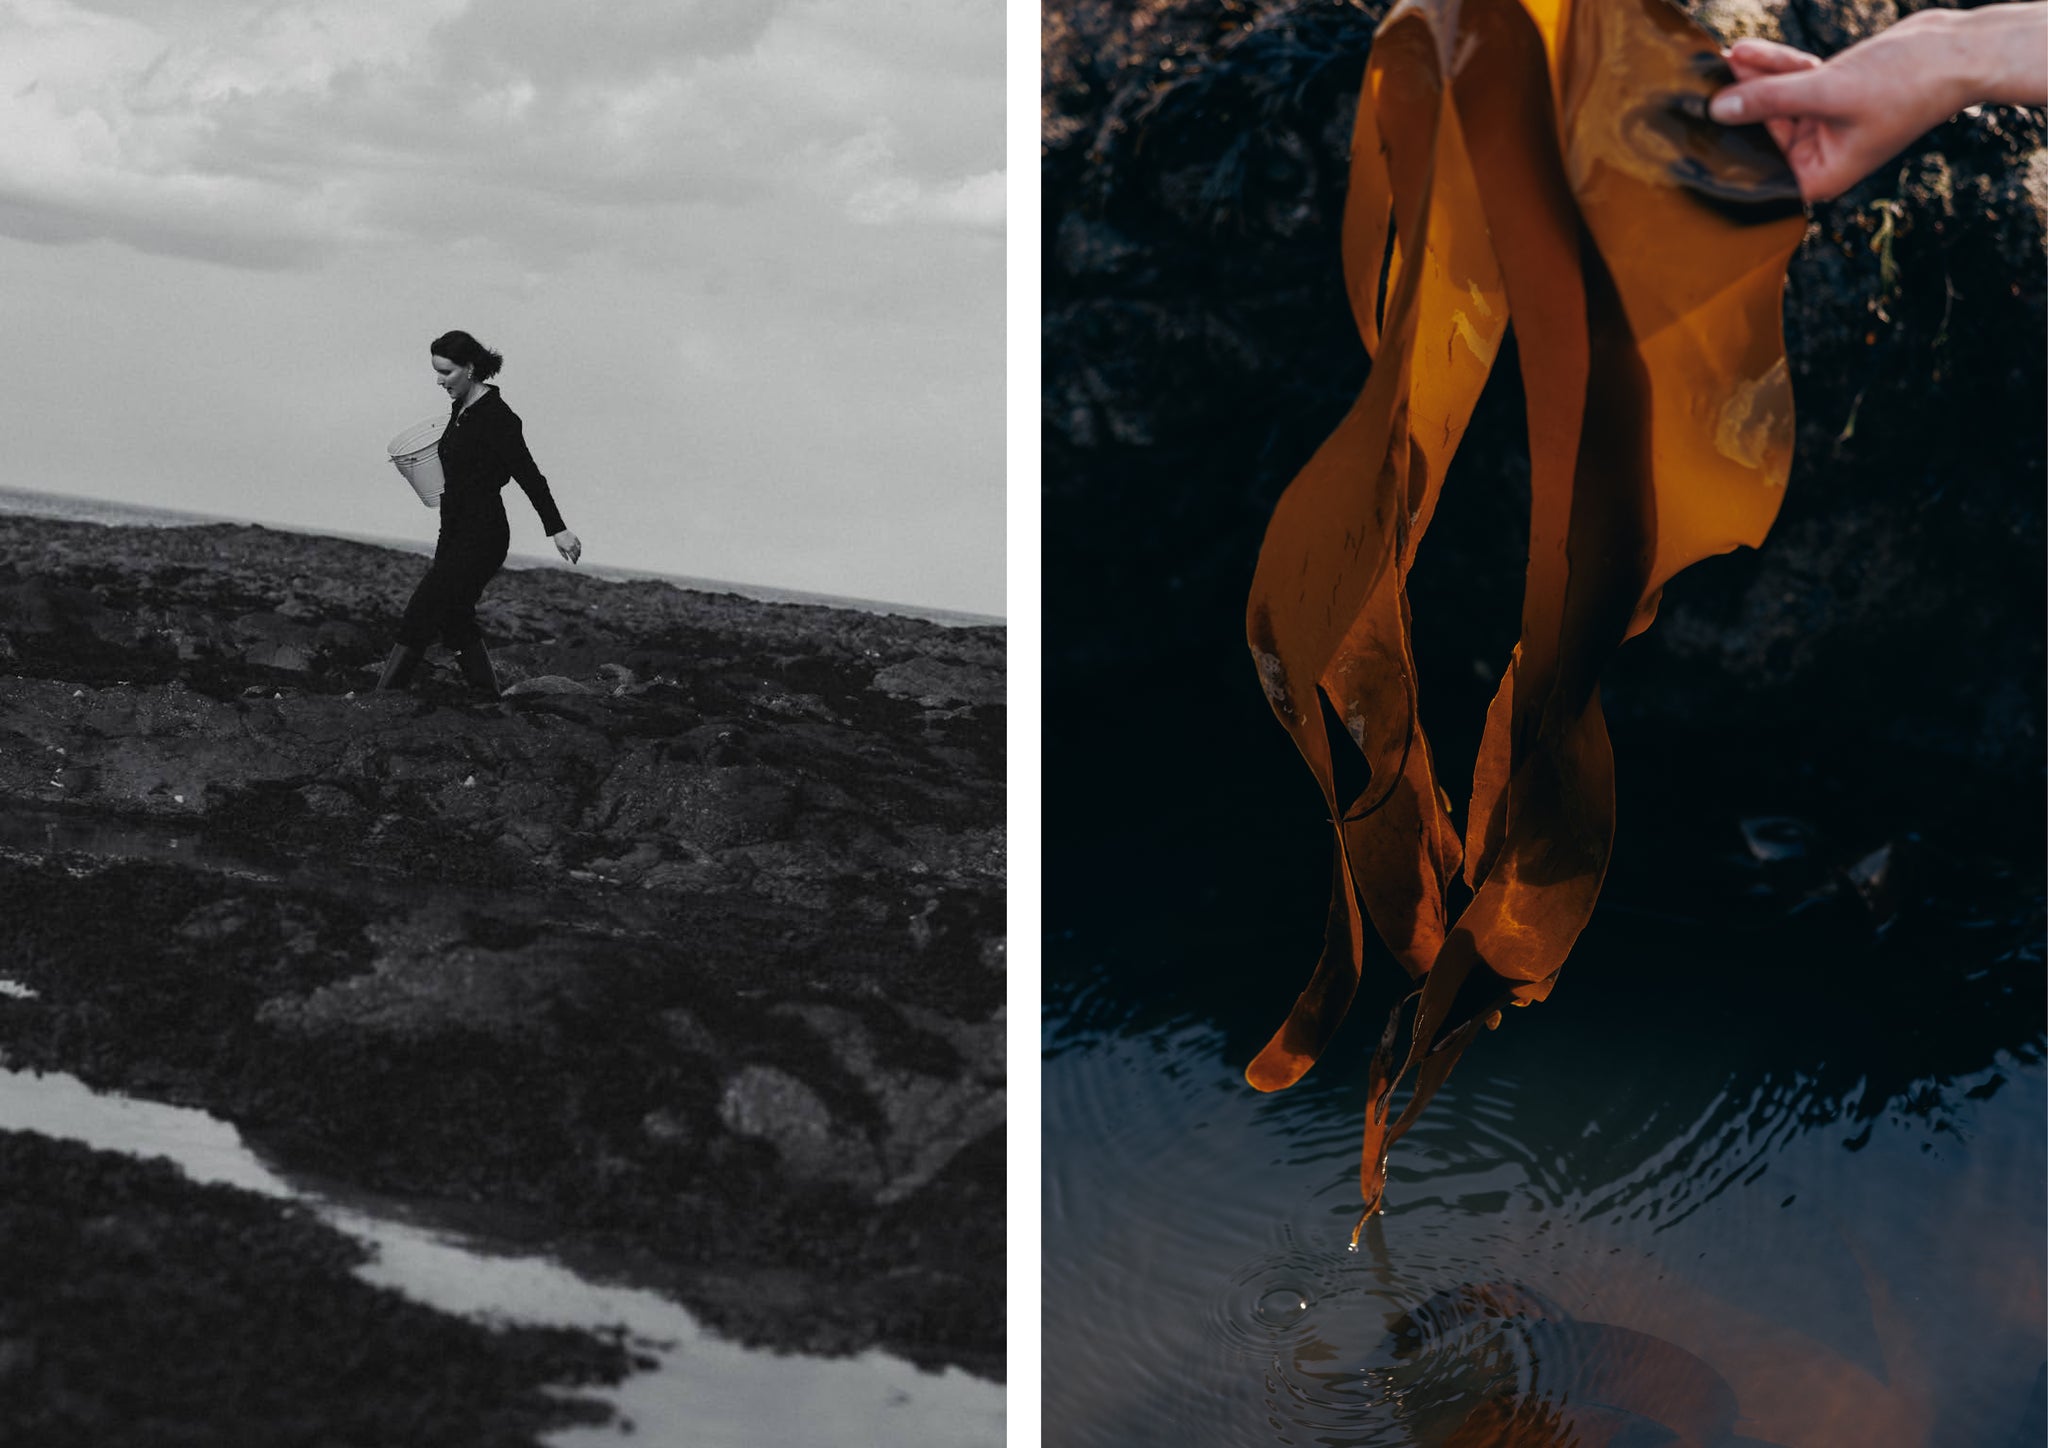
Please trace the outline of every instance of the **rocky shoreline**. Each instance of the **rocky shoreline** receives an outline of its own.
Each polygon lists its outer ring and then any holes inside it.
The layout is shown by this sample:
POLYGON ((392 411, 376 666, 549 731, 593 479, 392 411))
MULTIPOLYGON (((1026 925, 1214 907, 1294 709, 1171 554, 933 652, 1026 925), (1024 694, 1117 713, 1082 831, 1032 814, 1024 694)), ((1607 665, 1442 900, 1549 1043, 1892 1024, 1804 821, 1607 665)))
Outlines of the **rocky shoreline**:
MULTIPOLYGON (((836 1353, 880 1346, 920 1362, 1000 1376, 1003 1326, 1004 632, 536 570, 501 574, 479 612, 508 692, 498 703, 470 696, 440 653, 410 696, 367 691, 421 560, 367 545, 245 527, 127 528, 0 515, 0 974, 23 990, 0 999, 0 1059, 226 1117, 283 1167, 403 1199, 432 1218, 664 1290, 722 1333, 774 1347, 836 1353)), ((0 1186, 0 1212, 22 1209, 30 1175, 0 1186)))
MULTIPOLYGON (((1041 169, 1045 250, 1042 417, 1046 571, 1064 582, 1045 594, 1048 837, 1087 817, 1099 760, 1119 769, 1141 740, 1154 767, 1176 742, 1216 773, 1268 751, 1284 755, 1242 644, 1245 596, 1272 503, 1353 402, 1367 370, 1337 266, 1352 116, 1381 0, 1163 0, 1136 7, 1061 0, 1045 7, 1041 169), (1160 729, 1090 703, 1139 670, 1201 703, 1185 730, 1160 729), (1247 731, 1223 739, 1211 721, 1237 710, 1247 731)), ((1602 683, 1610 725, 1743 756, 1747 768, 1832 777, 1850 797, 1911 794, 1914 809, 1954 810, 1961 780, 1979 812, 2041 780, 2044 394, 2048 120, 2039 109, 1989 106, 1953 117, 1839 199, 1817 206, 1791 267, 1784 321, 1800 431, 1783 510, 1764 547, 1702 561, 1667 588, 1656 624, 1622 650, 1602 683)), ((1526 419, 1511 337, 1497 360, 1409 583, 1425 727, 1459 779, 1516 633, 1527 553, 1526 419)), ((1686 7, 1724 40, 1758 34, 1827 55, 1921 7, 1924 0, 1700 0, 1686 7)))

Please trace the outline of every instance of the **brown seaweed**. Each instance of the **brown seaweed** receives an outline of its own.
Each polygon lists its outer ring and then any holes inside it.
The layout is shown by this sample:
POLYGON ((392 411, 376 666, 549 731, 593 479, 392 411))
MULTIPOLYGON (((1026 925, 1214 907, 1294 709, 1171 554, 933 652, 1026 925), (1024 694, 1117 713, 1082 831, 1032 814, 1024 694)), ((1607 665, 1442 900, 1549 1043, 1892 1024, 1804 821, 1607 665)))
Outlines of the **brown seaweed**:
POLYGON ((1320 783, 1333 827, 1333 888, 1322 957, 1286 1021, 1246 1071, 1261 1091, 1292 1085, 1324 1050, 1359 987, 1366 921, 1419 986, 1390 1016, 1371 1067, 1361 1172, 1362 1223, 1381 1203, 1387 1154, 1499 1009, 1544 999, 1593 908, 1613 846, 1615 776, 1597 683, 1617 647, 1651 623, 1664 582, 1697 559, 1761 542, 1777 511, 1791 463, 1792 404, 1780 312, 1787 263, 1804 230, 1790 173, 1760 128, 1722 129, 1703 118, 1721 66, 1712 38, 1665 0, 1400 0, 1377 31, 1357 112, 1342 247, 1347 296, 1373 365, 1359 399, 1275 504, 1247 606, 1247 636, 1269 702, 1320 783), (1457 828, 1420 721, 1406 578, 1511 317, 1527 404, 1532 505, 1521 634, 1486 720, 1464 829, 1457 828), (1333 748, 1362 754, 1368 781, 1354 799, 1338 798, 1333 748), (1467 983, 1487 983, 1482 1003, 1450 1019, 1467 983), (1415 1084, 1399 1117, 1390 1119, 1394 1088, 1412 1069, 1415 1084), (1350 742, 1333 742, 1325 704, 1350 742), (1414 1003, 1404 1051, 1399 1023, 1414 1003))

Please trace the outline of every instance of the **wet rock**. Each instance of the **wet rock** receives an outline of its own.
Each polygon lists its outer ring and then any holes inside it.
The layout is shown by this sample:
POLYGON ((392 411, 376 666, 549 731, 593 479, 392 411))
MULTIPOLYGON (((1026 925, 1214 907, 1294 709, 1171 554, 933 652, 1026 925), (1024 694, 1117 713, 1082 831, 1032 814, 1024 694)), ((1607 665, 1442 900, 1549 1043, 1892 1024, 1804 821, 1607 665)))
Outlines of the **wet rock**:
POLYGON ((342 1031, 421 1040, 452 1030, 471 1030, 510 1040, 544 1030, 555 1002, 576 993, 579 983, 572 961, 458 945, 428 954, 389 955, 379 959, 370 974, 355 976, 302 998, 273 1000, 261 1009, 260 1020, 279 1029, 310 1033, 342 1031))
POLYGON ((628 885, 642 884, 651 871, 660 865, 664 856, 661 842, 649 839, 636 842, 631 849, 615 857, 599 856, 587 861, 585 868, 593 874, 608 881, 628 885))
POLYGON ((316 644, 323 652, 355 652, 370 649, 376 642, 368 630, 353 622, 342 620, 327 620, 319 623, 314 636, 316 644))
POLYGON ((623 1342, 577 1332, 479 1323, 428 1308, 354 1275, 365 1250, 300 1207, 224 1186, 195 1184, 166 1161, 138 1161, 25 1132, 0 1132, 0 1278, 9 1285, 0 1324, 0 1441, 25 1445, 206 1443, 431 1443, 443 1448, 503 1448, 570 1425, 605 1422, 610 1409, 561 1387, 619 1381, 631 1368, 623 1342))
POLYGON ((810 694, 795 694, 779 692, 766 692, 754 696, 754 707, 788 718, 807 718, 830 724, 839 724, 844 722, 819 696, 810 694))
POLYGON ((719 856, 722 865, 744 871, 747 891, 754 896, 803 910, 828 910, 846 876, 845 864, 831 848, 815 840, 791 840, 749 844, 724 851, 719 856))
POLYGON ((698 1134, 685 1117, 670 1111, 659 1110, 648 1113, 641 1121, 641 1132, 651 1141, 664 1148, 671 1150, 684 1149, 696 1143, 698 1134))
POLYGON ((668 1041, 679 1051, 692 1055, 715 1057, 721 1054, 719 1043, 694 1012, 677 1006, 661 1012, 658 1018, 659 1024, 668 1041))
POLYGON ((229 635, 241 648, 244 660, 254 666, 306 671, 319 650, 318 631, 305 623, 279 612, 264 611, 238 616, 229 626, 229 635))
POLYGON ((297 792, 308 813, 319 818, 342 820, 357 819, 364 813, 362 805, 350 792, 335 785, 318 783, 305 786, 297 792))
POLYGON ((1002 675, 991 670, 964 664, 951 664, 928 658, 918 658, 883 668, 875 674, 871 687, 892 697, 914 699, 933 708, 950 703, 983 704, 1001 704, 1006 696, 1002 675))
POLYGON ((293 642, 266 642, 250 646, 243 654, 244 660, 252 665, 303 673, 311 669, 314 661, 314 653, 304 645, 293 642))
POLYGON ((796 815, 797 795, 781 772, 758 766, 707 768, 667 760, 652 754, 636 754, 618 762, 595 793, 587 819, 612 834, 638 835, 657 831, 697 847, 717 850, 779 837, 788 832, 796 815))
POLYGON ((519 680, 503 689, 503 694, 508 697, 528 695, 588 695, 595 692, 590 686, 559 674, 542 674, 519 680))
POLYGON ((764 1142, 773 1147, 789 1171, 802 1179, 848 1186, 867 1194, 882 1186, 882 1168, 870 1144, 836 1121, 821 1098, 798 1078, 773 1066, 749 1065, 728 1079, 719 1106, 720 1121, 734 1134, 764 1142))
POLYGON ((0 1381, 18 1374, 26 1374, 34 1369, 38 1355, 33 1340, 25 1337, 0 1337, 0 1381))
POLYGON ((779 1011, 802 1021, 824 1040, 837 1061, 863 1084, 880 1110, 886 1125, 878 1149, 881 1178, 874 1190, 877 1203, 901 1202, 929 1184, 957 1154, 1004 1123, 1004 1095, 1001 1087, 986 1084, 988 1077, 970 1081, 895 1068, 883 1063, 867 1025, 850 1011, 825 1005, 790 1005, 779 1011))
POLYGON ((176 933, 185 939, 202 944, 216 944, 248 931, 250 924, 242 904, 234 899, 223 899, 198 907, 177 927, 176 933))
POLYGON ((730 891, 743 885, 754 872, 745 861, 725 862, 698 851, 692 858, 663 861, 650 867, 639 879, 640 887, 645 890, 681 893, 716 893, 730 891))
MULTIPOLYGON (((1001 1008, 986 1022, 965 1021, 920 1007, 911 1006, 901 1009, 903 1018, 918 1029, 941 1037, 954 1048, 966 1069, 982 1082, 999 1083, 1005 1079, 1006 1043, 1007 1031, 1005 1013, 1001 1008)), ((1001 941, 990 941, 992 945, 1000 952, 1001 941)))
POLYGON ((18 581, 0 581, 0 618, 14 635, 88 634, 105 625, 105 611, 96 597, 86 589, 69 587, 34 578, 18 581))
POLYGON ((985 1249, 1002 1204, 1000 1143, 986 1133, 933 1168, 909 1146, 912 1120, 953 1143, 961 1083, 970 1116, 993 1091, 938 1030, 910 1024, 895 1005, 966 1020, 1001 999, 1000 921, 1004 743, 1001 713, 953 697, 1001 698, 1002 632, 601 581, 565 570, 507 570, 485 599, 502 678, 534 686, 502 706, 478 700, 437 647, 410 693, 370 692, 378 651, 424 566, 417 556, 252 528, 110 529, 0 515, 0 588, 11 587, 19 658, 0 673, 0 895, 31 948, 9 970, 30 1008, 0 1012, 0 1053, 208 1107, 256 1131, 285 1163, 408 1200, 501 1205, 565 1249, 628 1254, 721 1331, 786 1346, 850 1352, 882 1343, 926 1360, 1001 1370, 1000 1262, 985 1249), (773 1005, 792 999, 872 1008, 876 1069, 917 1079, 867 1081, 773 1005), (895 699, 868 683, 903 664, 899 682, 931 692, 895 699), (309 664, 281 687, 278 648, 302 649, 309 664), (942 1181, 967 1213, 925 1205, 942 1181))

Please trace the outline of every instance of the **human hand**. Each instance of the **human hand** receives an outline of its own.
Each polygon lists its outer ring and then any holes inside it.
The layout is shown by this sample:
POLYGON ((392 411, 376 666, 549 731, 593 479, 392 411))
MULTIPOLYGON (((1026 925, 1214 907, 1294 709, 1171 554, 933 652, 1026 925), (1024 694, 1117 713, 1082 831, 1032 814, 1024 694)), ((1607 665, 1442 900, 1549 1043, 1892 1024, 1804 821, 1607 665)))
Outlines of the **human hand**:
POLYGON ((1788 46, 1754 39, 1736 42, 1726 57, 1739 83, 1716 94, 1709 111, 1717 121, 1744 124, 1763 121, 1790 165, 1806 201, 1828 200, 1847 190, 1959 107, 1949 89, 1921 66, 1902 24, 1845 50, 1828 62, 1788 46))
POLYGON ((574 532, 566 528, 553 536, 552 540, 563 558, 573 565, 579 562, 582 550, 581 542, 574 532))
POLYGON ((1922 11, 1824 61, 1789 46, 1753 39, 1738 41, 1726 56, 1738 82, 1714 96, 1709 114, 1723 124, 1764 123, 1788 159, 1806 201, 1826 200, 1843 193, 1930 128, 1966 106, 1986 101, 2037 105, 2048 96, 2048 4, 1990 4, 1969 12, 1922 11))

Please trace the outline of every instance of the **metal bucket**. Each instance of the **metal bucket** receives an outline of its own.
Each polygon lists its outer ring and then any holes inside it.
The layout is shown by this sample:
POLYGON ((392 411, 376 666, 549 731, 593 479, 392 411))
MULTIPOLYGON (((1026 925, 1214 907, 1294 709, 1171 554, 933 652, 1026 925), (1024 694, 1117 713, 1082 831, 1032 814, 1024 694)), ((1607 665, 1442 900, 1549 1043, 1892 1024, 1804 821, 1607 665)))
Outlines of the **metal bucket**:
POLYGON ((446 483, 438 455, 438 442, 447 425, 447 417, 442 415, 421 422, 403 431, 389 443, 387 450, 391 460, 426 507, 436 508, 446 483))

